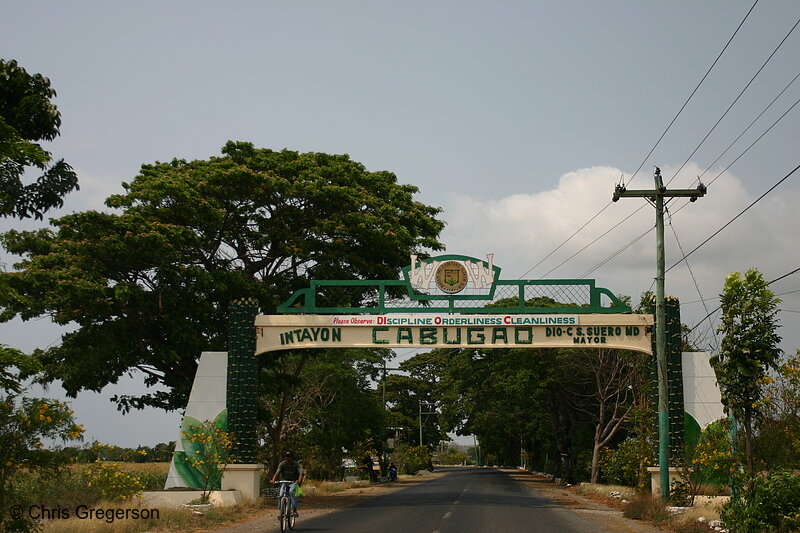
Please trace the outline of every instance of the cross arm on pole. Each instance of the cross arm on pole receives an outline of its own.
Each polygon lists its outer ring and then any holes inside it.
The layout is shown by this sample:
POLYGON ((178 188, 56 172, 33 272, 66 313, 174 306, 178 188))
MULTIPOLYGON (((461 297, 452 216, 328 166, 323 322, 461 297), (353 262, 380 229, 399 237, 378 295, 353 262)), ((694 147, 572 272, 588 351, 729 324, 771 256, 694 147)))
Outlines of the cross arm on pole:
POLYGON ((616 202, 621 198, 640 197, 651 199, 653 202, 658 197, 688 197, 693 203, 698 198, 704 196, 707 191, 706 186, 701 183, 694 189, 669 189, 662 187, 657 190, 647 190, 641 189, 631 190, 627 190, 624 185, 616 185, 611 201, 616 202))

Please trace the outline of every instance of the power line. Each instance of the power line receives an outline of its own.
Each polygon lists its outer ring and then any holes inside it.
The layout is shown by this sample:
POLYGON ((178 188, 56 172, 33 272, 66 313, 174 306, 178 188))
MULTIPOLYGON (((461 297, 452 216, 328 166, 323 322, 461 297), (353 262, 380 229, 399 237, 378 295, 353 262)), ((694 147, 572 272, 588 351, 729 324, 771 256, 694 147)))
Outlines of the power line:
POLYGON ((712 64, 673 118, 631 177, 625 185, 629 185, 655 150, 687 105, 702 84, 708 76, 734 38, 757 4, 759 0, 756 0, 746 14, 712 64))
POLYGON ((655 225, 654 225, 637 237, 613 253, 597 265, 591 269, 583 273, 579 278, 583 279, 612 260, 620 254, 626 250, 650 233, 655 229, 655 225))
POLYGON ((566 244, 581 231, 590 223, 594 220, 603 212, 609 207, 611 206, 613 202, 610 202, 593 216, 569 237, 553 250, 549 253, 542 259, 520 276, 520 280, 521 279, 536 268, 557 251, 566 244))
MULTIPOLYGON (((779 117, 758 137, 741 153, 722 170, 709 182, 707 186, 711 185, 718 179, 732 166, 752 148, 788 114, 791 111, 800 103, 800 98, 799 98, 779 117)), ((690 203, 688 201, 676 209, 673 214, 677 214, 679 212, 690 203)))
MULTIPOLYGON (((713 162, 709 164, 705 170, 697 177, 698 183, 702 178, 742 137, 766 112, 784 93, 800 76, 800 71, 794 77, 750 123, 728 146, 713 162)), ((773 126, 789 112, 787 110, 773 125, 773 126)), ((762 137, 773 127, 771 126, 760 136, 762 137)))
MULTIPOLYGON (((798 267, 798 268, 773 280, 767 283, 770 285, 800 271, 800 267, 798 267)), ((797 291, 793 291, 791 292, 795 292, 797 291)))
POLYGON ((718 178, 742 157, 769 132, 790 112, 800 103, 800 98, 799 98, 779 117, 758 137, 740 154, 708 183, 709 186, 715 182, 718 178))
POLYGON ((691 251, 683 256, 682 259, 677 262, 665 270, 665 273, 669 271, 680 263, 708 242, 731 224, 752 207, 791 176, 800 168, 800 164, 791 171, 740 212, 733 218, 715 232, 691 251))
MULTIPOLYGON (((669 225, 677 242, 680 252, 684 257, 683 261, 685 261, 689 273, 702 303, 704 309, 708 314, 708 309, 696 278, 683 250, 683 248, 670 217, 670 223, 669 225)), ((715 345, 718 351, 717 337, 712 335, 715 345)), ((713 319, 710 323, 710 328, 713 329, 713 319)))
MULTIPOLYGON (((709 182, 708 187, 712 184, 754 147, 759 142, 790 112, 800 103, 800 97, 763 132, 744 150, 709 182)), ((641 206, 607 231, 602 235, 565 260, 556 267, 545 274, 545 276, 557 269, 595 243, 601 238, 630 218, 645 206, 641 206)), ((772 104, 800 75, 799 73, 779 94, 734 141, 734 144, 772 104)), ((618 251, 588 271, 582 277, 584 277, 606 264, 612 259, 618 255, 618 251)), ((623 251, 642 238, 644 236, 639 236, 625 246, 619 251, 623 251)), ((688 201, 673 212, 673 216, 679 212, 691 202, 688 201)), ((718 161, 724 153, 728 151, 733 144, 732 142, 714 162, 718 161)), ((589 223, 587 222, 567 240, 573 237, 589 223)), ((601 213, 597 213, 589 222, 598 216, 601 213)), ((568 241, 564 241, 557 249, 564 245, 568 241)), ((612 203, 609 203, 601 212, 605 210, 612 203)), ((555 250, 546 256, 549 257, 555 250)), ((538 266, 544 259, 535 265, 538 266)), ((651 228, 648 232, 652 231, 655 228, 651 228)))
MULTIPOLYGON (((757 4, 759 0, 755 1, 728 40, 711 65, 661 135, 628 181, 628 185, 633 180, 669 130, 683 111, 717 63, 724 53, 757 4)), ((610 206, 612 202, 609 202, 577 230, 564 241, 542 259, 524 273, 520 278, 525 276, 536 268, 566 244, 610 206)))
MULTIPOLYGON (((719 299, 719 296, 713 296, 715 297, 706 298, 702 300, 684 301, 681 302, 681 305, 686 305, 698 303, 702 301, 708 301, 715 300, 719 299)), ((788 291, 780 293, 776 293, 775 296, 782 296, 786 295, 793 294, 800 292, 800 288, 796 290, 788 291)))
POLYGON ((800 289, 796 290, 794 290, 781 293, 775 294, 775 296, 782 296, 795 293, 800 292, 800 289))
MULTIPOLYGON (((698 327, 710 316, 721 310, 721 306, 718 306, 704 317, 692 328, 686 332, 687 335, 693 331, 698 327)), ((767 285, 771 285, 776 282, 781 280, 800 271, 800 267, 799 267, 767 283, 767 285)), ((791 291, 783 294, 788 294, 794 292, 799 292, 797 291, 791 291)))
POLYGON ((772 58, 782 46, 795 29, 800 23, 800 17, 789 31, 756 72, 734 100, 691 153, 667 183, 668 185, 676 178, 678 174, 704 143, 732 108, 755 80, 772 58))
POLYGON ((646 206, 644 204, 624 218, 605 232, 563 261, 561 263, 544 274, 542 277, 545 277, 562 266, 598 241, 626 221, 646 206))
MULTIPOLYGON (((791 111, 800 103, 800 98, 799 98, 780 116, 744 150, 709 182, 708 187, 712 184, 740 159, 746 154, 759 142, 791 111)), ((608 258, 588 271, 586 275, 593 272, 606 264, 619 254, 615 253, 609 258, 608 258)), ((768 105, 756 118, 737 138, 734 143, 738 140, 769 107, 768 105)), ((691 202, 688 201, 672 212, 673 217, 691 202)), ((800 73, 789 83, 774 100, 773 98, 773 103, 800 75, 800 73)), ((643 237, 639 236, 624 246, 621 250, 626 249, 643 237)), ((719 160, 724 153, 728 151, 733 144, 732 142, 714 162, 711 166, 719 160)), ((708 169, 699 176, 702 177, 708 169)), ((648 233, 654 229, 655 228, 651 228, 648 233)))

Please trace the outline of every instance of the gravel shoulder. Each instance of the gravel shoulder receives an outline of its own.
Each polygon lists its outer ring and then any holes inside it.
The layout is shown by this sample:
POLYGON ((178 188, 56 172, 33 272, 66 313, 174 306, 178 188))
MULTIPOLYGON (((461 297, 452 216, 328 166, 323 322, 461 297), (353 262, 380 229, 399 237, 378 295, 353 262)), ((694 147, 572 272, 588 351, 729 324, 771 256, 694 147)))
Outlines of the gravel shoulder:
POLYGON ((516 481, 540 495, 548 498, 561 505, 574 511, 586 519, 591 521, 597 525, 599 531, 604 531, 614 533, 669 533, 669 530, 661 528, 642 522, 625 518, 622 511, 622 506, 619 502, 586 496, 577 493, 574 487, 564 487, 554 484, 550 479, 521 470, 504 469, 502 470, 516 481))

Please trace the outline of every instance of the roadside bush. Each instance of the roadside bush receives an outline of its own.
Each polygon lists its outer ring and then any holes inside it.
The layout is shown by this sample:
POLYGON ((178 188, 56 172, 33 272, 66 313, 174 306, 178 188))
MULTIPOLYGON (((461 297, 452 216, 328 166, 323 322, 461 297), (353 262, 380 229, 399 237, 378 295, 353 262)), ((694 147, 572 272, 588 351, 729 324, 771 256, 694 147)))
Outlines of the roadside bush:
MULTIPOLYGON (((43 447, 47 439, 67 441, 80 439, 84 429, 75 423, 73 413, 65 403, 49 399, 28 398, 13 394, 0 397, 0 528, 9 531, 26 531, 36 526, 26 518, 12 519, 8 509, 15 505, 24 505, 30 497, 17 486, 39 473, 56 477, 65 470, 68 460, 64 457, 43 447)), ((0 378, 13 390, 20 390, 21 386, 14 383, 14 376, 4 367, 11 365, 18 367, 26 360, 26 356, 15 350, 7 349, 0 344, 0 378)))
POLYGON ((60 506, 74 509, 77 505, 93 505, 101 500, 103 494, 95 487, 89 486, 81 473, 70 468, 57 474, 28 474, 20 477, 14 485, 15 499, 18 503, 21 498, 46 507, 55 507, 60 506))
POLYGON ((666 509, 666 505, 660 501, 658 497, 654 496, 650 493, 640 493, 631 500, 624 508, 623 514, 626 518, 633 519, 651 521, 657 524, 665 523, 670 516, 666 509))
POLYGON ((143 487, 143 490, 163 490, 169 473, 163 473, 148 471, 136 471, 134 475, 138 476, 140 482, 143 487))
POLYGON ((392 459, 398 467, 398 471, 408 474, 413 474, 428 467, 431 463, 431 454, 427 447, 423 446, 412 447, 406 444, 402 444, 396 448, 392 455, 392 459))
POLYGON ((88 485, 97 489, 105 500, 115 502, 125 500, 143 491, 144 487, 138 474, 139 473, 127 472, 115 463, 107 464, 97 461, 96 463, 82 472, 82 474, 88 485))
POLYGON ((754 477, 741 484, 742 488, 739 498, 730 502, 723 507, 721 517, 729 530, 734 533, 781 532, 800 531, 800 476, 787 471, 778 471, 763 477, 754 477))
POLYGON ((600 465, 603 478, 609 483, 623 485, 632 487, 643 486, 644 482, 647 477, 645 468, 652 464, 653 446, 639 438, 630 438, 620 443, 616 449, 606 448, 601 458, 600 465))

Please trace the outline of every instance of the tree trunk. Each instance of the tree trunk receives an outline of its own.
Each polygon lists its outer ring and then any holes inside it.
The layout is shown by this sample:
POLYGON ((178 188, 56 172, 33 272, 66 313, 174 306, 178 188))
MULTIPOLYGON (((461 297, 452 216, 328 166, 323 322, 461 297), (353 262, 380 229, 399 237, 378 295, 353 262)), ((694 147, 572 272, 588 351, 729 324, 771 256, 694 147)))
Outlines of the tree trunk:
POLYGON ((752 475, 755 471, 752 452, 752 413, 751 409, 746 407, 744 411, 745 439, 745 450, 748 473, 752 475))
POLYGON ((591 483, 595 484, 599 483, 599 462, 600 454, 602 447, 596 443, 593 448, 593 452, 591 464, 591 483))

